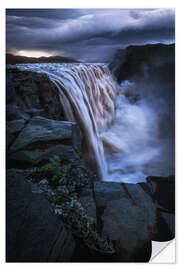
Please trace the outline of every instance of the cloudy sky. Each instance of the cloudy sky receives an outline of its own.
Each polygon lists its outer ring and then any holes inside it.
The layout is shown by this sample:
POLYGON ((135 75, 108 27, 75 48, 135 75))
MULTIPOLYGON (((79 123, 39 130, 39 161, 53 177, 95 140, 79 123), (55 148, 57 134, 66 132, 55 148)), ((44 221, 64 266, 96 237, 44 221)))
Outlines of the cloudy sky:
POLYGON ((6 9, 6 44, 7 52, 16 54, 29 56, 54 55, 60 55, 70 57, 88 62, 101 62, 110 60, 118 48, 123 48, 129 45, 135 44, 160 43, 164 43, 168 44, 174 42, 175 13, 173 9, 6 9))

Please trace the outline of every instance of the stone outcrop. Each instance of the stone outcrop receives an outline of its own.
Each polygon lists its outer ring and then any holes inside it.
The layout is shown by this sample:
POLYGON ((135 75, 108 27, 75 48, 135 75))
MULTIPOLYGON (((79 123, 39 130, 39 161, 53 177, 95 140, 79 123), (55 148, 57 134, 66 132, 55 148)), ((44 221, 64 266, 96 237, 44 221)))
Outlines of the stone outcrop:
POLYGON ((32 118, 26 126, 21 132, 18 136, 15 141, 12 145, 9 150, 9 152, 15 152, 33 144, 45 143, 55 141, 71 140, 72 136, 72 126, 77 124, 72 122, 58 121, 53 120, 44 118, 39 116, 37 116, 32 118))
MULTIPOLYGON (((151 256, 151 241, 167 241, 174 238, 174 215, 171 210, 166 208, 160 209, 154 195, 155 189, 151 190, 150 183, 135 184, 112 183, 95 181, 94 185, 95 199, 91 187, 83 189, 80 195, 80 200, 88 215, 94 219, 97 223, 99 233, 112 242, 116 253, 111 256, 99 253, 89 249, 81 243, 79 238, 74 240, 70 232, 67 231, 61 221, 60 217, 53 216, 50 205, 45 196, 45 193, 40 189, 38 184, 34 184, 27 182, 26 177, 32 170, 23 170, 11 169, 7 171, 7 203, 6 207, 7 215, 7 233, 6 237, 7 241, 7 262, 18 262, 73 261, 97 261, 101 262, 105 261, 124 262, 148 262, 151 256)), ((158 185, 161 183, 161 191, 163 194, 163 184, 157 179, 152 181, 158 185)), ((175 196, 171 190, 171 196, 175 196)), ((173 178, 171 177, 172 184, 173 186, 173 178)), ((169 199, 164 197, 164 201, 169 199)), ((169 180, 164 178, 164 181, 169 180)))
POLYGON ((7 156, 9 161, 14 164, 17 163, 19 168, 20 163, 26 165, 24 164, 29 164, 29 166, 34 166, 39 164, 40 162, 47 161, 53 156, 56 155, 62 158, 69 160, 77 159, 78 155, 76 151, 78 147, 80 140, 80 135, 79 130, 76 123, 72 122, 60 121, 49 119, 39 116, 32 117, 27 123, 23 120, 13 120, 7 122, 7 138, 8 146, 7 156))
MULTIPOLYGON (((97 215, 97 221, 99 226, 99 230, 101 234, 108 237, 113 243, 116 251, 116 255, 113 259, 113 261, 127 262, 141 262, 149 261, 151 254, 151 241, 165 241, 172 240, 174 237, 175 220, 174 215, 169 207, 165 208, 159 208, 159 204, 156 200, 154 194, 157 194, 158 190, 163 194, 162 204, 168 206, 169 194, 174 201, 175 194, 172 187, 167 195, 168 189, 163 185, 174 185, 174 181, 173 177, 165 178, 163 182, 157 177, 151 177, 154 184, 153 190, 149 179, 147 183, 137 184, 129 184, 106 182, 94 182, 94 188, 96 199, 94 203, 92 199, 92 191, 89 189, 85 189, 81 195, 81 202, 91 217, 95 219, 97 215)), ((100 261, 104 261, 102 257, 100 261)))
POLYGON ((168 241, 174 238, 175 236, 175 178, 174 176, 164 177, 159 177, 149 176, 147 179, 147 184, 150 189, 157 208, 157 220, 156 225, 157 225, 155 234, 153 235, 153 239, 151 240, 158 241, 168 241))
POLYGON ((6 262, 66 262, 70 261, 74 251, 75 245, 71 232, 67 231, 60 219, 52 214, 51 208, 50 204, 43 193, 33 193, 33 188, 32 183, 25 181, 26 171, 12 169, 7 171, 6 186, 7 193, 6 194, 6 262))
POLYGON ((174 63, 175 55, 175 44, 168 45, 162 44, 147 44, 149 45, 135 46, 130 46, 125 49, 118 49, 112 61, 109 66, 112 71, 119 82, 121 82, 124 80, 138 80, 144 78, 152 80, 152 77, 159 80, 163 81, 169 79, 172 81, 174 80, 175 66, 175 61, 174 63))
POLYGON ((53 155, 57 155, 61 158, 72 160, 76 159, 78 156, 76 152, 80 150, 81 145, 80 138, 80 131, 76 123, 64 121, 64 114, 59 97, 58 90, 46 74, 38 73, 27 71, 21 71, 17 69, 7 69, 6 84, 6 100, 7 104, 6 109, 6 136, 7 158, 7 168, 15 167, 20 168, 35 166, 50 159, 53 155))
POLYGON ((27 71, 21 71, 17 69, 7 69, 6 76, 6 103, 8 104, 6 116, 8 121, 9 120, 21 119, 16 117, 20 114, 16 108, 12 106, 19 106, 23 110, 29 112, 25 113, 29 118, 28 114, 36 110, 36 115, 40 115, 47 118, 59 120, 64 120, 65 118, 64 114, 59 98, 58 90, 46 74, 38 73, 27 71))
POLYGON ((28 167, 31 166, 36 166, 42 162, 48 162, 50 158, 51 158, 55 155, 60 157, 61 159, 65 159, 71 161, 72 161, 78 158, 78 154, 76 152, 73 148, 74 147, 67 145, 60 144, 52 146, 51 146, 44 149, 24 150, 17 151, 17 152, 12 154, 8 156, 10 163, 12 163, 17 165, 19 164, 18 168, 23 166, 20 166, 26 163, 28 167))

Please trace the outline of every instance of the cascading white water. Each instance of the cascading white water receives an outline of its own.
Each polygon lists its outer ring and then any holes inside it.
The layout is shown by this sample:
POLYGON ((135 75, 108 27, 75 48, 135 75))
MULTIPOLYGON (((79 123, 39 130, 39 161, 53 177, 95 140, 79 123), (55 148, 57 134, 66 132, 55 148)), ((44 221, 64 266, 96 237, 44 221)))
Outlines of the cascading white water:
POLYGON ((150 104, 143 100, 136 101, 136 93, 129 93, 129 89, 133 90, 133 84, 129 82, 123 82, 119 87, 105 64, 24 64, 17 67, 23 69, 46 73, 57 87, 59 90, 59 95, 67 120, 72 121, 77 121, 81 130, 83 143, 82 150, 91 167, 95 169, 101 179, 105 181, 128 182, 135 183, 145 181, 146 176, 151 173, 158 164, 158 170, 164 166, 159 164, 160 156, 165 146, 159 143, 158 134, 158 116, 150 104))
POLYGON ((109 125, 111 125, 114 115, 114 100, 117 94, 118 87, 111 77, 108 68, 104 65, 75 65, 67 69, 69 70, 60 71, 60 73, 52 74, 49 73, 51 80, 55 83, 59 90, 60 97, 67 119, 70 121, 76 120, 79 124, 85 144, 83 151, 86 149, 87 153, 86 154, 87 159, 91 167, 95 169, 101 179, 106 179, 107 175, 107 167, 106 165, 104 149, 101 136, 102 131, 106 130, 109 125))

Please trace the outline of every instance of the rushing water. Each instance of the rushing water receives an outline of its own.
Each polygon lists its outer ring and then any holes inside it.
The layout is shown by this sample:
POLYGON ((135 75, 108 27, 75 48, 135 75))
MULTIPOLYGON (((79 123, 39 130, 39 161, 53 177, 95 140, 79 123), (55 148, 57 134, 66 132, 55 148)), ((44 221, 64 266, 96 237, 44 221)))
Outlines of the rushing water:
POLYGON ((16 66, 22 70, 29 70, 37 72, 45 72, 59 89, 59 95, 67 120, 72 121, 77 121, 81 130, 82 138, 82 150, 86 159, 89 163, 97 172, 100 178, 105 181, 128 182, 134 183, 139 182, 143 182, 148 175, 162 175, 166 176, 172 173, 172 164, 165 156, 165 152, 172 156, 169 146, 169 138, 160 139, 159 130, 159 115, 157 111, 150 101, 138 95, 136 85, 128 81, 124 81, 121 85, 117 85, 106 64, 22 64, 16 66))

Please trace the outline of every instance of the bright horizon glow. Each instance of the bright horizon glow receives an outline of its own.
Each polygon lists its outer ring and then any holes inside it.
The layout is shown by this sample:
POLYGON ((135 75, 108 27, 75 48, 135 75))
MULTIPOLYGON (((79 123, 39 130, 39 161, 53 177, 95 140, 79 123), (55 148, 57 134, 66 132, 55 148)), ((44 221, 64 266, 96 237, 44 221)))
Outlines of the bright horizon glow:
POLYGON ((18 51, 16 55, 28 57, 35 57, 39 58, 37 57, 43 57, 41 56, 49 57, 53 55, 46 52, 40 51, 21 50, 19 51, 18 51))

